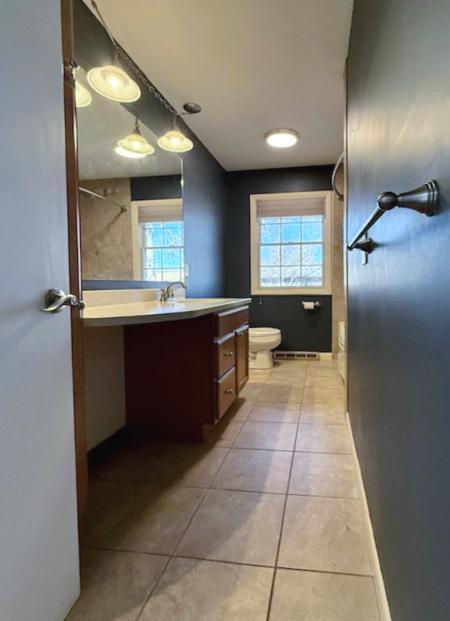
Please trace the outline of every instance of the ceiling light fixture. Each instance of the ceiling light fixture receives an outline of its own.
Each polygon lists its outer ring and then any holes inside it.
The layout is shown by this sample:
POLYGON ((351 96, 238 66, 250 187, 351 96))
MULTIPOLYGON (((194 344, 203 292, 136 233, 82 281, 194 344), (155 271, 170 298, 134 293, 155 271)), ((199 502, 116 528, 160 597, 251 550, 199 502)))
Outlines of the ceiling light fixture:
POLYGON ((115 146, 115 151, 119 156, 135 159, 141 159, 156 152, 154 148, 141 133, 138 123, 138 119, 136 117, 134 132, 128 135, 124 138, 118 141, 115 146))
POLYGON ((76 108, 81 108, 89 106, 92 102, 92 97, 89 91, 84 85, 77 81, 75 81, 75 102, 76 108))
POLYGON ((275 148, 289 148, 293 146, 297 143, 299 138, 299 134, 295 130, 289 129, 275 129, 271 130, 265 134, 265 141, 271 146, 275 148))

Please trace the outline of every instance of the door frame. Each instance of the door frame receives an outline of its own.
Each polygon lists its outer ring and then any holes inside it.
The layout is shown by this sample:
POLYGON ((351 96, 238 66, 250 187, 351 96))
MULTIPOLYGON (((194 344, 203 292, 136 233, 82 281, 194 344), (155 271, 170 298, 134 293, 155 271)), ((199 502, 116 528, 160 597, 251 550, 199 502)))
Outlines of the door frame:
MULTIPOLYGON (((81 271, 81 246, 78 179, 77 118, 76 118, 74 70, 76 66, 74 59, 74 33, 73 0, 61 0, 62 43, 63 59, 65 136, 68 219, 69 279, 71 293, 81 299, 82 294, 81 271)), ((80 309, 71 306, 71 325, 74 417, 76 468, 78 510, 79 518, 86 512, 88 495, 88 473, 85 408, 83 325, 80 309)))

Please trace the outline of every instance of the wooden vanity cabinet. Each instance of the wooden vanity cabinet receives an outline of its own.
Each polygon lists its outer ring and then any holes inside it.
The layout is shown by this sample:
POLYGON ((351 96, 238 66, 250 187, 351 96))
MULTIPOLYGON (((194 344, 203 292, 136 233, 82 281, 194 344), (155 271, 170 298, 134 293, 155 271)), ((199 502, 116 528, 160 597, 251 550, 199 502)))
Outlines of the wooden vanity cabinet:
POLYGON ((148 432, 156 437, 186 441, 203 441, 203 425, 216 424, 229 409, 248 379, 248 307, 239 307, 221 313, 180 320, 145 324, 127 325, 124 329, 124 347, 127 426, 131 429, 148 432))
POLYGON ((248 326, 249 314, 248 307, 243 307, 220 313, 216 317, 216 340, 217 354, 216 377, 216 422, 224 415, 237 397, 248 379, 248 326))

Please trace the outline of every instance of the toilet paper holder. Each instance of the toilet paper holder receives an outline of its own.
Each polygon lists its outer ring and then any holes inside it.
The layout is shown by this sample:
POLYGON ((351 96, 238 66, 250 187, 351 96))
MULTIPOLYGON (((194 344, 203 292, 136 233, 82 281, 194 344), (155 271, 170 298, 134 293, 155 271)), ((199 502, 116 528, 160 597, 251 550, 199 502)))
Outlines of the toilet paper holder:
POLYGON ((322 306, 322 302, 315 300, 317 301, 302 301, 301 303, 303 307, 303 310, 309 311, 313 311, 316 310, 322 306))

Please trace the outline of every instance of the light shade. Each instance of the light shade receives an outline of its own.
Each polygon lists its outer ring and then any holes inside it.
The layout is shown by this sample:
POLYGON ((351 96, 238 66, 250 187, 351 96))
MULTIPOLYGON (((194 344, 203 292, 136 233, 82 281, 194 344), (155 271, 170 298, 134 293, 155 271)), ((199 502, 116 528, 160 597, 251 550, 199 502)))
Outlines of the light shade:
POLYGON ((118 141, 115 146, 115 152, 124 157, 135 159, 141 159, 156 152, 154 148, 139 132, 135 132, 118 141))
POLYGON ((87 88, 83 85, 77 81, 75 81, 75 104, 77 108, 88 107, 92 102, 92 98, 91 94, 87 88))
POLYGON ((295 145, 298 141, 299 135, 295 130, 287 129, 275 129, 266 133, 265 138, 266 142, 271 146, 277 148, 289 148, 295 145))
POLYGON ((179 153, 182 152, 187 152, 193 148, 193 142, 185 136, 182 132, 175 128, 169 131, 158 139, 157 144, 158 142, 159 147, 167 151, 179 153))
POLYGON ((96 67, 90 70, 87 74, 87 79, 90 86, 98 93, 107 98, 118 102, 125 103, 133 102, 139 99, 141 95, 140 89, 137 83, 128 76, 124 70, 116 66, 109 65, 102 67, 96 67))

